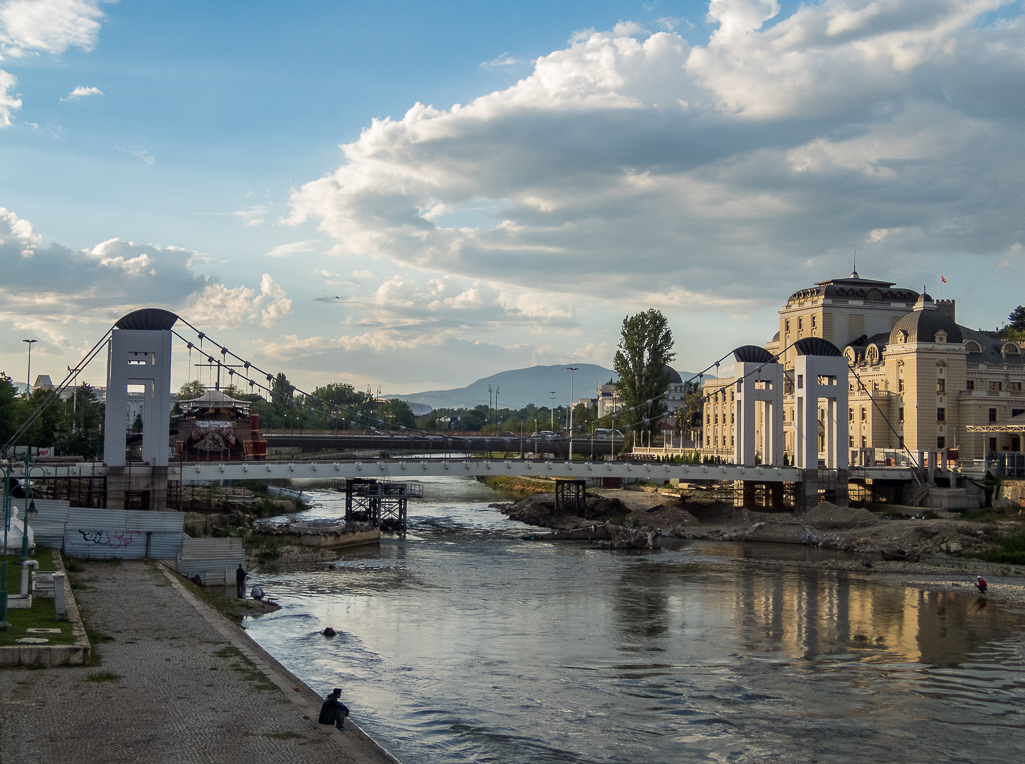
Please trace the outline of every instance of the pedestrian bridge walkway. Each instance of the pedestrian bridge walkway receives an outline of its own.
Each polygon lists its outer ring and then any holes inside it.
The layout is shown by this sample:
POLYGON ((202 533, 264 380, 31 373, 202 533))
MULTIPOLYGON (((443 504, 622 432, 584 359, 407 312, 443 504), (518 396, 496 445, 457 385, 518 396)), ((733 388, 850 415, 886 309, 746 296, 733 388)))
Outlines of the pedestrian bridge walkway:
MULTIPOLYGON (((804 483, 806 471, 793 467, 694 464, 618 461, 559 461, 527 459, 436 459, 383 459, 368 461, 215 462, 175 463, 164 469, 169 479, 200 482, 226 480, 257 479, 363 478, 408 479, 456 476, 473 477, 501 475, 527 477, 612 478, 663 481, 675 479, 685 482, 714 481, 743 481, 759 483, 804 483)), ((32 479, 49 478, 101 477, 107 475, 107 466, 101 463, 83 463, 74 465, 32 465, 32 479)), ((866 479, 904 481, 913 479, 911 467, 880 467, 851 468, 848 472, 850 479, 866 479)), ((142 477, 152 473, 149 465, 132 463, 121 469, 133 476, 142 477)))

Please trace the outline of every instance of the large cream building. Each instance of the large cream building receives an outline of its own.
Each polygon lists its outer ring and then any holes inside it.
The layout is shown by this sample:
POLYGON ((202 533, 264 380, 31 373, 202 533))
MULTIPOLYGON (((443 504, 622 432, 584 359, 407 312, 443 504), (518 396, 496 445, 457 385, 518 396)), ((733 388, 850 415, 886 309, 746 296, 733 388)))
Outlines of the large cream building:
MULTIPOLYGON (((784 434, 786 455, 792 460, 794 451, 793 342, 810 336, 828 341, 842 351, 849 364, 848 444, 851 464, 864 463, 874 449, 906 448, 913 452, 957 449, 960 459, 980 459, 986 453, 1023 450, 1022 435, 1016 432, 968 432, 968 426, 1000 424, 1025 413, 1025 368, 1020 345, 956 324, 954 300, 933 300, 931 296, 885 282, 861 278, 856 271, 850 277, 823 281, 794 293, 780 311, 780 330, 764 347, 784 364, 784 434)), ((705 382, 704 453, 732 460, 735 442, 733 402, 735 391, 731 377, 705 382)))

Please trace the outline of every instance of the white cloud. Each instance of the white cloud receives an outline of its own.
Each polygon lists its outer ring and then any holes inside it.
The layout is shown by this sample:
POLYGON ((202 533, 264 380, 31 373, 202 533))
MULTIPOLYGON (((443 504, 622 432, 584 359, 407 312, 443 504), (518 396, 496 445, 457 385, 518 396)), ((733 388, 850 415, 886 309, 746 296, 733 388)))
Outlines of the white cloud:
POLYGON ((155 162, 155 158, 145 150, 137 147, 127 147, 117 146, 116 148, 119 152, 133 156, 141 160, 148 165, 153 165, 155 162))
POLYGON ((286 258, 293 254, 313 251, 320 242, 317 240, 306 240, 304 241, 279 245, 266 253, 265 257, 286 258))
POLYGON ((337 242, 332 254, 389 258, 400 266, 533 290, 541 277, 552 289, 636 303, 656 299, 679 310, 732 307, 767 298, 766 286, 793 280, 787 267, 865 241, 882 258, 896 242, 923 250, 1000 253, 1020 236, 1017 179, 1025 170, 1018 144, 1025 110, 1018 95, 1025 87, 1025 43, 1021 18, 991 24, 985 15, 1004 0, 831 0, 799 7, 784 19, 775 0, 713 0, 708 19, 718 25, 706 45, 693 46, 674 32, 645 33, 637 24, 575 34, 566 48, 537 59, 531 74, 510 87, 446 110, 415 103, 402 118, 373 120, 356 141, 342 146, 345 164, 292 194, 290 223, 312 220, 337 242), (484 203, 489 211, 484 222, 468 214, 484 203), (901 237, 875 234, 900 229, 901 237))
POLYGON ((34 52, 60 54, 73 47, 89 51, 94 47, 104 14, 99 9, 100 2, 96 0, 7 0, 0 4, 0 57, 19 57, 34 52))
POLYGON ((78 86, 65 98, 61 98, 61 101, 70 101, 93 95, 105 95, 99 88, 93 87, 78 86))
POLYGON ((20 109, 23 101, 10 93, 17 84, 17 79, 12 75, 4 70, 0 70, 0 128, 11 126, 11 117, 12 113, 20 109))
POLYGON ((498 57, 492 60, 485 62, 483 62, 479 65, 484 68, 494 68, 512 66, 524 63, 522 60, 509 56, 508 52, 505 52, 498 57))
POLYGON ((263 274, 258 295, 254 289, 244 286, 229 288, 221 284, 210 284, 192 296, 186 305, 184 313, 192 324, 202 327, 216 327, 220 329, 237 328, 259 317, 263 327, 271 327, 292 312, 292 301, 285 296, 284 291, 269 274, 263 274))
POLYGON ((15 213, 0 206, 0 245, 12 245, 14 249, 19 250, 22 257, 30 257, 41 240, 41 236, 35 232, 32 225, 28 220, 20 219, 15 213))
POLYGON ((265 273, 262 277, 260 286, 261 294, 254 302, 254 306, 259 307, 262 319, 261 325, 268 328, 278 323, 283 317, 292 313, 292 301, 286 297, 286 293, 273 279, 270 275, 265 273))
MULTIPOLYGON (((0 62, 6 58, 19 58, 35 53, 61 54, 72 47, 88 51, 94 47, 104 14, 99 10, 99 0, 3 0, 0 4, 0 62)), ((17 81, 9 72, 0 69, 0 128, 11 126, 11 114, 21 108, 22 102, 10 94, 17 81)))

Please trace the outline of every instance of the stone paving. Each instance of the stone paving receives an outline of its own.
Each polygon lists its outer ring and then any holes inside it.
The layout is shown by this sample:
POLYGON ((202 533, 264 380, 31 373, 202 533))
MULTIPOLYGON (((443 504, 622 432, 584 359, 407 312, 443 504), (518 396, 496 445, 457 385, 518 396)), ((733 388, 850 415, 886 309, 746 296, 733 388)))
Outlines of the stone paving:
POLYGON ((254 764, 260 762, 315 764, 319 762, 369 764, 395 761, 349 721, 344 732, 317 723, 320 699, 252 642, 243 632, 184 589, 174 576, 155 562, 125 562, 119 565, 101 562, 87 563, 75 595, 101 665, 42 669, 8 668, 0 670, 0 761, 4 764, 50 764, 54 762, 113 764, 140 762, 254 764))

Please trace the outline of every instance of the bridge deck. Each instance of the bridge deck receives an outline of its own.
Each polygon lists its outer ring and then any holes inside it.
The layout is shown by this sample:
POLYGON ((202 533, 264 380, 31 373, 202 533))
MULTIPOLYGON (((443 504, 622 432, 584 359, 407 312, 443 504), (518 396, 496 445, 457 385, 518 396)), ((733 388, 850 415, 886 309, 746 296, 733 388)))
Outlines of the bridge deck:
MULTIPOLYGON (((184 480, 209 481, 229 479, 338 478, 368 477, 412 480, 421 477, 505 475, 527 477, 627 478, 657 481, 677 479, 685 482, 722 480, 766 483, 803 482, 803 471, 793 467, 644 463, 621 461, 572 461, 457 459, 384 459, 371 461, 299 462, 222 462, 176 463, 169 466, 169 476, 184 480)), ((106 475, 106 466, 101 463, 36 464, 31 467, 33 479, 49 478, 98 477, 106 475)), ((853 479, 905 481, 912 479, 912 470, 900 467, 851 468, 848 476, 853 479)), ((143 476, 150 471, 149 465, 132 463, 125 469, 132 474, 143 476)))

